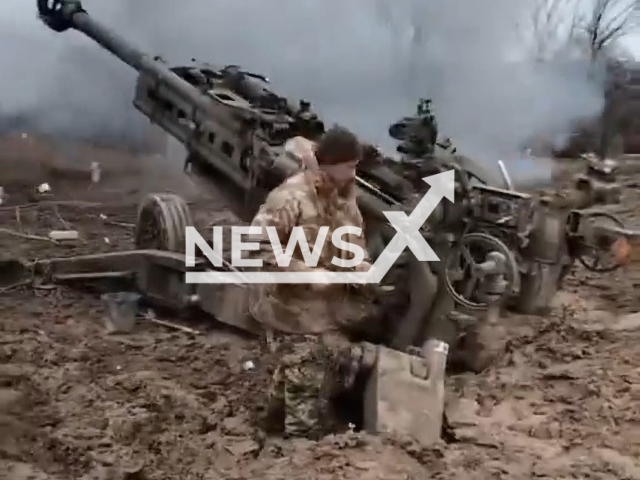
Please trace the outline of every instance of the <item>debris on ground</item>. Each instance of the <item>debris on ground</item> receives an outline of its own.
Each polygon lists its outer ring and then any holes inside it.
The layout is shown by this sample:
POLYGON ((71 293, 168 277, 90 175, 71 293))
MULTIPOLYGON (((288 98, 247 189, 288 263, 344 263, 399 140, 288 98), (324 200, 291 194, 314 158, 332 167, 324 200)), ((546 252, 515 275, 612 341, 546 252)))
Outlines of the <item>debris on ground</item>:
MULTIPOLYGON (((246 339, 208 325, 186 325, 178 318, 142 315, 125 335, 105 331, 106 310, 99 293, 84 293, 63 287, 47 289, 22 284, 1 293, 0 304, 0 471, 13 480, 40 479, 236 479, 375 480, 571 478, 608 479, 639 478, 640 426, 638 422, 640 391, 640 330, 638 326, 640 265, 632 263, 624 270, 604 275, 577 270, 568 278, 548 317, 507 316, 510 339, 507 353, 500 363, 479 375, 451 375, 447 380, 447 403, 444 442, 428 449, 404 438, 373 436, 354 431, 316 441, 267 439, 258 427, 266 400, 267 386, 277 359, 267 343, 246 339)), ((15 179, 16 171, 0 172, 6 192, 13 192, 0 209, 0 249, 7 258, 36 259, 113 251, 132 247, 134 231, 104 220, 134 225, 139 201, 148 191, 161 191, 172 180, 154 177, 130 169, 144 161, 121 153, 99 151, 85 157, 100 158, 103 168, 100 183, 87 190, 86 165, 81 175, 50 180, 55 199, 32 203, 29 196, 40 179, 15 179), (84 242, 54 242, 48 233, 65 228, 52 208, 54 202, 62 219, 81 235, 84 242)), ((225 215, 218 197, 185 190, 194 212, 206 225, 225 215)), ((637 209, 628 206, 640 204, 640 190, 626 189, 620 209, 629 225, 639 224, 637 209)), ((30 137, 30 148, 37 148, 37 138, 30 137)), ((627 183, 640 177, 630 174, 627 183)))
POLYGON ((49 232, 48 237, 52 240, 56 241, 73 240, 78 240, 79 236, 78 232, 73 230, 63 231, 58 230, 54 230, 49 232))
POLYGON ((40 184, 36 189, 37 192, 41 194, 47 193, 51 191, 51 188, 48 183, 42 183, 44 184, 40 184))

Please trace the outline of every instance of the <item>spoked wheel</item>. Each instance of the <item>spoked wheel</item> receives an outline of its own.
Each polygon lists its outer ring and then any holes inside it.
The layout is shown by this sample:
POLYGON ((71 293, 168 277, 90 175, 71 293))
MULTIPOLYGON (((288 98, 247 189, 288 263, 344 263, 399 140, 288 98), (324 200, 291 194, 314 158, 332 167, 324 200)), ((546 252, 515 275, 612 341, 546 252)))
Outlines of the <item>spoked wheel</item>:
POLYGON ((463 236, 458 243, 450 252, 445 259, 445 279, 447 289, 457 304, 471 311, 483 311, 488 309, 490 305, 482 296, 482 280, 489 275, 494 275, 494 271, 487 269, 486 262, 496 253, 500 254, 503 263, 502 274, 506 283, 506 287, 500 295, 505 298, 519 289, 519 274, 515 258, 509 248, 501 241, 490 235, 479 233, 472 233, 463 236))
POLYGON ((606 212, 597 211, 581 213, 580 223, 578 234, 582 239, 577 257, 578 261, 587 269, 594 272, 605 273, 614 271, 623 266, 612 247, 618 238, 615 234, 609 235, 599 235, 592 232, 591 228, 604 227, 608 227, 624 229, 624 225, 622 221, 614 215, 606 212))
POLYGON ((181 253, 185 252, 186 226, 193 226, 193 220, 187 204, 181 197, 173 194, 155 194, 149 196, 142 204, 139 211, 135 235, 135 245, 137 249, 154 249, 181 253))

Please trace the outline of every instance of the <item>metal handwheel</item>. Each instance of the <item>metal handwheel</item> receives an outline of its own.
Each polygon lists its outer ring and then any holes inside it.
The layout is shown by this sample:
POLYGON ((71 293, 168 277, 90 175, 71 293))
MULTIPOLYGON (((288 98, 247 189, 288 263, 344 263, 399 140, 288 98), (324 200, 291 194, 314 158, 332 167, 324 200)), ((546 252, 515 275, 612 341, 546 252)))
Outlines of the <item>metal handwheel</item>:
POLYGON ((610 213, 602 211, 581 212, 578 229, 578 234, 581 238, 579 250, 577 257, 578 261, 587 269, 593 272, 604 273, 615 271, 623 265, 616 257, 611 247, 615 241, 616 234, 606 235, 601 235, 595 234, 590 230, 599 224, 605 223, 613 228, 624 229, 624 224, 618 217, 610 213))
POLYGON ((501 275, 507 286, 496 301, 511 295, 519 288, 519 274, 516 260, 510 249, 501 241, 490 235, 482 233, 471 233, 463 236, 454 246, 444 260, 445 264, 445 279, 447 290, 457 303, 470 310, 487 310, 493 302, 488 302, 478 298, 480 283, 491 275, 501 275), (496 261, 498 253, 502 261, 496 261))

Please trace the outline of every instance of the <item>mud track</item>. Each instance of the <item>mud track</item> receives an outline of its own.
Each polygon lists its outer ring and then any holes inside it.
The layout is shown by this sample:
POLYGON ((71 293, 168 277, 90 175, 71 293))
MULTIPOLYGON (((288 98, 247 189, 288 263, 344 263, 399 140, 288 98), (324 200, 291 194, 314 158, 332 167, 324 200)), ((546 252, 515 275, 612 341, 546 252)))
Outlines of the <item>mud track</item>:
MULTIPOLYGON (((504 321, 511 334, 508 352, 496 367, 480 375, 463 375, 449 378, 449 413, 458 438, 452 443, 428 449, 402 440, 354 433, 324 439, 320 442, 264 440, 254 421, 264 403, 266 384, 274 361, 259 342, 201 324, 202 335, 197 336, 141 321, 134 333, 124 336, 106 334, 98 292, 82 293, 66 288, 45 289, 17 288, 0 293, 0 478, 15 479, 324 479, 471 479, 520 478, 640 479, 640 320, 629 314, 640 310, 637 289, 640 267, 634 263, 626 270, 599 278, 578 269, 569 280, 566 291, 558 296, 553 313, 545 318, 510 316, 504 321), (244 368, 249 359, 256 368, 244 368)), ((160 161, 79 146, 72 153, 57 146, 17 137, 0 141, 0 182, 8 196, 0 207, 0 227, 26 235, 45 236, 50 229, 76 228, 82 240, 66 246, 0 233, 0 255, 32 259, 131 248, 137 201, 147 192, 177 187, 203 219, 220 213, 221 199, 203 195, 180 174, 180 167, 148 168, 160 161), (91 160, 99 160, 106 170, 99 186, 90 186, 88 167, 91 160), (32 189, 44 181, 52 186, 52 197, 43 202, 32 189)), ((619 209, 633 222, 640 199, 637 180, 630 176, 625 201, 619 209)))

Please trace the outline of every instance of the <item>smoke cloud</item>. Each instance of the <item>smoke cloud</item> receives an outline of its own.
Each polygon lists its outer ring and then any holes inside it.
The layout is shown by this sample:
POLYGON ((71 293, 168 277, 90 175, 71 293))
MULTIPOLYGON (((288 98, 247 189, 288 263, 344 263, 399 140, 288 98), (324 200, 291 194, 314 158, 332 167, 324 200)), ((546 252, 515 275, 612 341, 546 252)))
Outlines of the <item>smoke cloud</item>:
MULTIPOLYGON (((279 0, 275 3, 258 0, 184 0, 178 3, 166 0, 84 0, 84 6, 91 15, 149 53, 159 54, 171 64, 189 63, 192 58, 217 64, 237 64, 270 77, 276 92, 310 100, 328 124, 341 122, 366 139, 390 149, 395 147, 387 133, 389 123, 414 112, 419 97, 431 97, 442 134, 450 136, 462 152, 493 165, 499 157, 515 166, 519 147, 534 133, 566 134, 573 119, 598 114, 603 102, 601 84, 588 80, 586 63, 535 64, 523 49, 522 30, 532 5, 528 0, 325 0, 279 0)), ((0 10, 0 112, 0 120, 7 124, 27 122, 30 129, 47 133, 81 136, 108 136, 131 141, 146 134, 148 121, 131 106, 135 72, 78 32, 55 34, 36 19, 36 0, 3 0, 0 10)))

